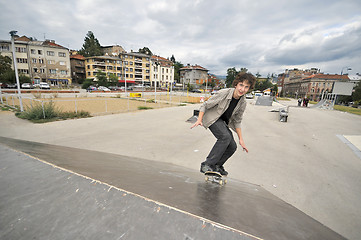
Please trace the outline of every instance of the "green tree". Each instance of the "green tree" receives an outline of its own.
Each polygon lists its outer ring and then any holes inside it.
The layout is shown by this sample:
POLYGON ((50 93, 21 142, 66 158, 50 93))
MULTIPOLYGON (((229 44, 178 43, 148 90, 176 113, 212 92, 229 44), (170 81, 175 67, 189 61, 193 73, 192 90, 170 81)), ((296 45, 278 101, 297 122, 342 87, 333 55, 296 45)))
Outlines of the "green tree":
POLYGON ((138 50, 139 53, 142 53, 150 56, 153 55, 152 51, 147 47, 143 47, 143 48, 138 50))
POLYGON ((226 86, 229 87, 231 86, 236 76, 239 72, 237 71, 235 67, 231 68, 228 68, 227 71, 226 82, 226 86))
POLYGON ((180 82, 180 69, 184 67, 184 66, 181 62, 175 61, 174 66, 174 79, 176 82, 180 82))
POLYGON ((170 62, 171 60, 174 64, 176 61, 174 55, 172 55, 170 59, 170 62))
POLYGON ((116 86, 118 83, 118 78, 116 74, 112 73, 110 74, 109 75, 109 82, 110 86, 116 86))
POLYGON ((355 102, 359 102, 357 103, 361 104, 361 81, 360 80, 356 86, 355 88, 354 86, 354 90, 352 94, 352 100, 355 102))
POLYGON ((95 37, 93 33, 94 32, 89 31, 88 32, 84 40, 84 43, 82 47, 78 53, 84 56, 84 57, 99 56, 103 55, 103 51, 99 42, 95 37))
POLYGON ((82 85, 82 88, 85 89, 86 89, 90 86, 94 84, 93 79, 85 79, 82 85))
POLYGON ((240 69, 238 72, 234 66, 233 68, 231 68, 227 69, 226 84, 227 87, 231 87, 233 82, 235 78, 238 73, 243 72, 247 73, 248 71, 248 69, 246 68, 240 68, 240 69))
POLYGON ((13 71, 11 67, 12 65, 12 60, 11 58, 7 56, 2 56, 0 53, 0 74, 2 74, 8 71, 13 71))
POLYGON ((103 86, 108 87, 109 84, 108 81, 106 73, 99 70, 98 71, 96 74, 96 77, 98 86, 103 86))

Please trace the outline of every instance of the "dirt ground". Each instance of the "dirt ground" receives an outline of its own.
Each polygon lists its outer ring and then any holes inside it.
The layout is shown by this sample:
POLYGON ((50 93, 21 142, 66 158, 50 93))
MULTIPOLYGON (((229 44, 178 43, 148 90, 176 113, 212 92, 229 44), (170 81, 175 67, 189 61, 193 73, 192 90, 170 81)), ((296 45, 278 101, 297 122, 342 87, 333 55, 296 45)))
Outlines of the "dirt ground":
MULTIPOLYGON (((37 104, 53 102, 57 108, 64 112, 73 111, 77 112, 82 111, 88 112, 92 115, 100 115, 116 113, 136 111, 140 110, 143 108, 152 108, 150 109, 169 107, 178 106, 187 103, 198 103, 202 101, 201 97, 184 96, 180 96, 158 95, 155 103, 154 95, 147 95, 142 98, 121 98, 120 95, 113 97, 105 97, 101 96, 91 97, 79 97, 65 98, 54 95, 50 95, 49 98, 23 98, 22 101, 25 110, 37 104)), ((15 96, 10 96, 6 98, 3 98, 3 102, 11 106, 20 106, 19 99, 15 96)))

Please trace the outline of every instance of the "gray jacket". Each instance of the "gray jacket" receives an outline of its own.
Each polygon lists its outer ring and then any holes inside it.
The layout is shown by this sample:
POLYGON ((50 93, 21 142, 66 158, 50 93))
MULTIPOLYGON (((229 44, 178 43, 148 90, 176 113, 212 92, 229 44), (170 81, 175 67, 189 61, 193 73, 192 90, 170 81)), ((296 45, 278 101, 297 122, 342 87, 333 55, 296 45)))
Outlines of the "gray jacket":
MULTIPOLYGON (((204 102, 200 108, 200 111, 205 113, 202 120, 203 127, 207 128, 217 121, 227 109, 232 99, 235 88, 226 88, 228 89, 223 89, 219 91, 209 99, 205 102, 204 102)), ((232 114, 228 125, 234 132, 236 128, 241 128, 241 123, 244 111, 246 107, 246 102, 244 94, 240 99, 232 114)))

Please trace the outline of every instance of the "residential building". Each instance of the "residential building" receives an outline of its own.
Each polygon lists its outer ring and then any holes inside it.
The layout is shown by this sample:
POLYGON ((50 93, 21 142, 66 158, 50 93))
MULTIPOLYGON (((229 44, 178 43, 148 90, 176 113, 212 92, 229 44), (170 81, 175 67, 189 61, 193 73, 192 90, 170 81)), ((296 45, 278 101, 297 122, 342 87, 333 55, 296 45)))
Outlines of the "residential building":
POLYGON ((204 83, 205 83, 208 78, 208 70, 205 68, 198 65, 191 66, 189 63, 188 65, 180 69, 180 79, 181 83, 185 84, 189 84, 193 86, 200 85, 204 83))
POLYGON ((321 99, 323 95, 327 94, 332 92, 333 86, 335 82, 346 81, 350 81, 348 75, 328 74, 318 73, 320 74, 313 74, 309 76, 295 78, 291 81, 284 85, 284 90, 286 95, 290 96, 299 97, 303 97, 308 96, 310 100, 317 101, 321 99))
POLYGON ((142 53, 136 52, 131 51, 130 53, 122 53, 121 52, 120 57, 122 61, 122 75, 120 80, 119 81, 122 85, 125 84, 125 80, 127 83, 136 84, 141 84, 150 86, 151 83, 150 78, 150 56, 142 53))
POLYGON ((107 76, 111 76, 109 75, 114 74, 119 78, 117 79, 121 79, 122 73, 122 62, 120 58, 119 57, 103 56, 94 56, 92 57, 86 57, 84 63, 85 67, 86 77, 88 79, 95 79, 96 81, 96 75, 98 71, 105 72, 107 76))
POLYGON ((104 55, 113 56, 120 56, 118 55, 122 54, 127 52, 123 49, 124 48, 118 45, 113 45, 111 46, 103 46, 101 47, 104 55))
MULTIPOLYGON (((54 40, 39 41, 24 36, 20 37, 15 37, 15 41, 14 41, 17 66, 19 74, 23 74, 30 77, 34 85, 40 82, 47 82, 53 85, 63 85, 71 84, 71 79, 70 74, 71 74, 69 53, 68 49, 58 44, 56 44, 54 40)), ((12 54, 11 41, 0 40, 0 53, 11 58, 12 58, 12 54)))
POLYGON ((77 55, 71 55, 70 58, 71 70, 72 82, 75 83, 81 83, 86 79, 85 66, 85 57, 79 54, 75 54, 77 55))
POLYGON ((158 56, 154 55, 152 56, 151 57, 151 75, 150 73, 151 79, 151 86, 155 86, 160 87, 167 88, 173 85, 174 83, 174 66, 173 62, 165 58, 158 56))

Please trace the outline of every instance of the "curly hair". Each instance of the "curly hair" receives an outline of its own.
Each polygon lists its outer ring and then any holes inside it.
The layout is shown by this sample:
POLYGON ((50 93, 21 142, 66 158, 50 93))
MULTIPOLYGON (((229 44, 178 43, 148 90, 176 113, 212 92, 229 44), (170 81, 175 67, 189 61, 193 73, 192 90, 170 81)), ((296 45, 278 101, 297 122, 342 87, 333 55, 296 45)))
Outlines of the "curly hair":
POLYGON ((251 73, 241 72, 237 74, 232 84, 233 87, 236 87, 238 83, 246 81, 250 84, 250 89, 253 89, 255 85, 256 81, 256 79, 251 73))

